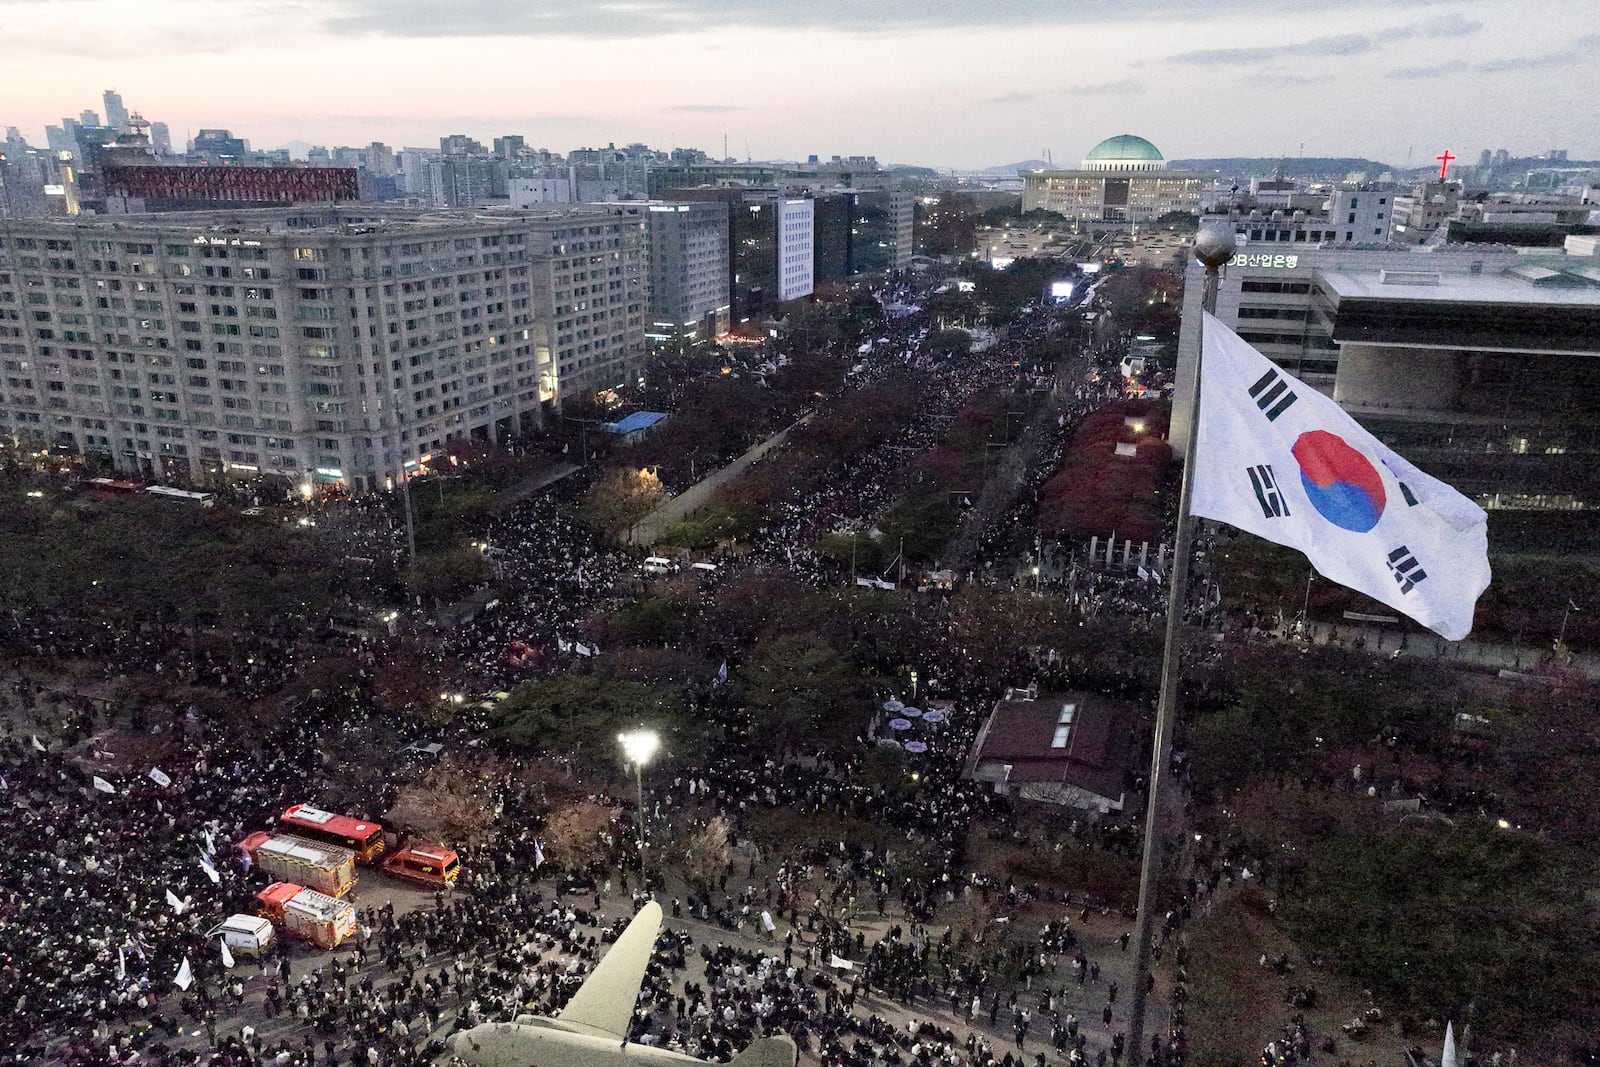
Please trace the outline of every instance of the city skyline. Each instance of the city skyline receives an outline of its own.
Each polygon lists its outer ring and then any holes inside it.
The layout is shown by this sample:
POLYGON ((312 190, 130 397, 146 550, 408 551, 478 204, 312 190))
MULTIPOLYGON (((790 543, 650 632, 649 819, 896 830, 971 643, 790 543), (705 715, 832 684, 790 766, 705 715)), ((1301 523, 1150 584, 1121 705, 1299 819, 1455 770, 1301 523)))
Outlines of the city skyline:
POLYGON ((1216 3, 1198 16, 1179 3, 1146 3, 1135 17, 1102 0, 1063 4, 1010 0, 982 8, 890 0, 862 13, 841 2, 756 4, 677 1, 570 4, 558 15, 476 1, 449 5, 343 0, 314 7, 284 0, 204 6, 230 15, 207 24, 195 0, 150 0, 133 16, 110 0, 0 2, 0 25, 10 42, 4 122, 42 144, 44 127, 99 103, 101 89, 117 88, 130 109, 171 126, 175 145, 200 128, 227 127, 261 149, 296 141, 326 144, 434 144, 443 133, 516 134, 557 151, 610 142, 692 147, 759 159, 871 154, 883 161, 964 168, 1000 165, 1049 153, 1069 166, 1108 134, 1128 131, 1150 138, 1168 158, 1232 155, 1360 156, 1418 168, 1446 146, 1468 161, 1485 147, 1524 156, 1564 147, 1574 159, 1600 158, 1600 135, 1585 119, 1600 73, 1581 60, 1600 40, 1578 3, 1547 4, 1536 23, 1490 3, 1344 2, 1309 25, 1292 3, 1216 3), (1209 86, 1215 106, 1173 108, 1171 102, 1202 99, 1209 86))

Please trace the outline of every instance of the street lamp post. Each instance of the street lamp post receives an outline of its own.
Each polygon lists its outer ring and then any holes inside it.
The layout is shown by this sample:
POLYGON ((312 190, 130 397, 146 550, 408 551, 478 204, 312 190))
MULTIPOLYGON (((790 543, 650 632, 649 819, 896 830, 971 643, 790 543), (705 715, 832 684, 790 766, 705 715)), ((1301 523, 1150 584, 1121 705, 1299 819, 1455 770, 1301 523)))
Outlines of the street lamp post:
POLYGON ((641 728, 619 734, 618 739, 622 747, 625 759, 634 766, 636 777, 637 799, 637 835, 641 870, 640 875, 642 888, 645 878, 645 815, 642 785, 642 768, 658 750, 660 743, 659 735, 655 731, 641 728))
POLYGON ((1565 634, 1570 616, 1573 611, 1579 610, 1573 601, 1570 597, 1563 615, 1556 644, 1559 646, 1565 646, 1565 634))

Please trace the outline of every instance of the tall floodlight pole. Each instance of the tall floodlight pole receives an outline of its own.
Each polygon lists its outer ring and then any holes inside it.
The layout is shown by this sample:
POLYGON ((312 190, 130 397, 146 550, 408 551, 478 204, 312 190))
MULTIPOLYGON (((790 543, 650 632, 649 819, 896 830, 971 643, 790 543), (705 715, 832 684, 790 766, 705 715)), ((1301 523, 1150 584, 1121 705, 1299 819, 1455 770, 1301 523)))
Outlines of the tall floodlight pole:
POLYGON ((416 559, 415 523, 409 485, 411 478, 411 473, 402 466, 401 474, 402 478, 401 482, 405 517, 408 559, 408 564, 415 565, 416 559))
MULTIPOLYGON (((1153 925, 1162 848, 1161 790, 1170 759, 1181 669, 1181 630, 1185 611, 1192 538, 1191 501, 1200 413, 1200 384, 1203 350, 1195 360, 1192 380, 1185 383, 1191 409, 1184 455, 1174 554, 1170 580, 1161 681, 1147 793, 1143 851, 1135 935, 1136 959, 1125 1054, 1134 1067, 1145 1062, 1144 1035, 1147 993, 1153 944, 1153 925)), ((1202 304, 1204 313, 1215 314, 1220 268, 1233 256, 1236 245, 1232 228, 1225 225, 1201 229, 1194 243, 1194 255, 1206 267, 1202 304)))
POLYGON ((659 736, 655 731, 642 728, 617 735, 626 760, 632 763, 636 774, 637 802, 637 824, 638 842, 641 870, 641 889, 645 880, 645 813, 642 786, 642 768, 658 750, 660 742, 659 736))

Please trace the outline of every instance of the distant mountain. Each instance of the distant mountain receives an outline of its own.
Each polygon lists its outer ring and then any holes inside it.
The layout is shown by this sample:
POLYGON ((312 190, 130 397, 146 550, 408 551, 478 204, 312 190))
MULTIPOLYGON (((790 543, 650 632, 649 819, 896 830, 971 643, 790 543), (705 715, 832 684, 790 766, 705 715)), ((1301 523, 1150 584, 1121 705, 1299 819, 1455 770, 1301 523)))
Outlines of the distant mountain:
POLYGON ((1044 160, 1032 159, 1012 164, 992 167, 983 169, 978 173, 997 176, 1011 176, 1023 171, 1047 169, 1053 169, 1052 164, 1044 160))
POLYGON ((912 177, 933 179, 937 177, 939 173, 935 168, 909 164, 891 163, 886 166, 886 170, 897 175, 912 177))
POLYGON ((1305 178, 1321 178, 1359 173, 1373 179, 1381 172, 1394 169, 1391 165, 1358 157, 1221 157, 1174 160, 1167 161, 1169 168, 1176 170, 1215 172, 1225 177, 1268 177, 1281 172, 1286 179, 1305 178))

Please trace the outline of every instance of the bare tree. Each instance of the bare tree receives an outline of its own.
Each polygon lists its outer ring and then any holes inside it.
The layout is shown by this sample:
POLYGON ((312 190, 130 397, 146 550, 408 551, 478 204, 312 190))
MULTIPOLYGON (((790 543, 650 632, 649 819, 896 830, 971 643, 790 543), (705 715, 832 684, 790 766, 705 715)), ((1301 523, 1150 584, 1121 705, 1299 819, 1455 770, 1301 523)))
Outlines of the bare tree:
POLYGON ((727 869, 731 859, 730 830, 727 820, 716 816, 708 822, 689 831, 678 842, 685 878, 701 891, 709 890, 723 872, 727 869))

